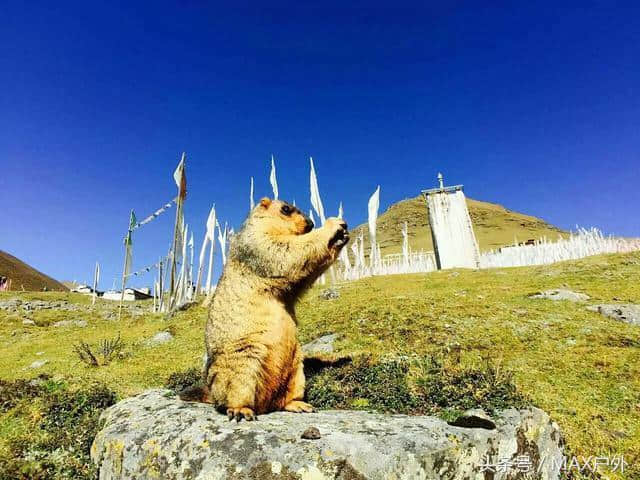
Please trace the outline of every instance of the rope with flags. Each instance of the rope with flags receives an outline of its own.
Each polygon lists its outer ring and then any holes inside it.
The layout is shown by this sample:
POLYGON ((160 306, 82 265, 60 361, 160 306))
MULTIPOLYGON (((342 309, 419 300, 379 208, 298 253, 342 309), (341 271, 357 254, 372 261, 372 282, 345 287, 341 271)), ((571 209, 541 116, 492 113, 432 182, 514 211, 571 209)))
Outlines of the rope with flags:
POLYGON ((150 222, 156 218, 167 210, 173 206, 173 204, 177 202, 177 199, 174 199, 169 202, 163 206, 141 221, 137 222, 133 225, 132 230, 134 230, 150 222))
POLYGON ((157 262, 153 264, 143 268, 135 272, 129 273, 128 272, 126 276, 128 277, 141 275, 148 272, 152 270, 152 269, 159 268, 160 264, 166 264, 167 260, 169 259, 169 255, 167 255, 167 256, 157 262))
POLYGON ((121 319, 122 305, 124 300, 127 278, 144 274, 154 269, 159 268, 159 285, 157 289, 160 296, 160 310, 164 311, 166 307, 162 295, 164 289, 163 264, 171 264, 169 271, 170 275, 169 292, 169 311, 176 306, 176 282, 177 266, 181 264, 181 292, 188 294, 184 297, 190 299, 189 287, 191 282, 193 255, 193 239, 187 242, 186 229, 184 225, 183 208, 187 192, 186 175, 185 171, 186 161, 186 154, 182 153, 181 160, 173 175, 176 184, 178 188, 178 196, 139 222, 131 209, 128 229, 124 239, 125 255, 122 276, 122 283, 118 318, 121 319), (142 226, 151 222, 176 204, 176 219, 172 244, 169 254, 155 263, 147 266, 135 272, 130 272, 132 263, 133 232, 142 226), (188 246, 191 256, 191 263, 188 270, 188 278, 185 272, 187 259, 186 250, 188 246))

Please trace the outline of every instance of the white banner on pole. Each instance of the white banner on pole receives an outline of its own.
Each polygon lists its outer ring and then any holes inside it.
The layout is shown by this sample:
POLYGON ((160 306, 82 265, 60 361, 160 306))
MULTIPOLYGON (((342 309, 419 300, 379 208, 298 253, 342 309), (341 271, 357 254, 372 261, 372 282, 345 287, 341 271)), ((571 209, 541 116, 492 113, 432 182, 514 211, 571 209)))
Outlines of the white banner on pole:
POLYGON ((254 196, 254 179, 252 176, 250 179, 250 210, 254 210, 253 209, 255 205, 254 196))
POLYGON ((370 263, 372 267, 376 266, 379 259, 376 238, 377 219, 378 215, 380 187, 379 185, 368 201, 368 224, 371 249, 370 256, 370 263))
POLYGON ((314 164, 312 157, 310 157, 310 198, 311 204, 313 208, 319 217, 321 224, 324 224, 326 219, 322 202, 319 191, 318 183, 315 169, 314 164))
POLYGON ((273 154, 272 156, 271 154, 271 163, 270 182, 272 187, 274 199, 278 200, 279 191, 278 193, 278 188, 275 163, 273 154))

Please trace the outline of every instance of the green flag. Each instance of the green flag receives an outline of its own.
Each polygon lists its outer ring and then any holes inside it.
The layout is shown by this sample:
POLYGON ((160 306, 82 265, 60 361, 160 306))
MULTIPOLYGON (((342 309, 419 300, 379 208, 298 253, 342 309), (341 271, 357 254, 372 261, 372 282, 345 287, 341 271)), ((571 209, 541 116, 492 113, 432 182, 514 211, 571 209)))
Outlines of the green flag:
POLYGON ((125 263, 123 275, 123 278, 129 275, 129 273, 132 261, 132 231, 137 224, 137 220, 135 214, 132 209, 130 215, 130 220, 129 229, 126 235, 124 240, 125 248, 125 263))
POLYGON ((137 224, 137 219, 133 210, 131 210, 130 217, 130 223, 129 230, 133 230, 137 224))

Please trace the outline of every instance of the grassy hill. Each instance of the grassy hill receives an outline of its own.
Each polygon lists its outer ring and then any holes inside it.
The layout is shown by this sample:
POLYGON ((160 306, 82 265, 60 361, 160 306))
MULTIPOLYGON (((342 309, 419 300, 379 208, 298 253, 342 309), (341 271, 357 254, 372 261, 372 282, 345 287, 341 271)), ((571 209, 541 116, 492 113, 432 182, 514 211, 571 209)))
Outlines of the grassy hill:
MULTIPOLYGON (((475 200, 467 199, 468 207, 481 252, 486 251, 513 244, 516 237, 520 243, 529 239, 538 239, 544 236, 550 239, 555 239, 559 236, 566 236, 566 232, 538 218, 511 211, 500 205, 475 200)), ((408 223, 410 245, 413 251, 432 251, 433 247, 425 199, 421 196, 399 201, 391 206, 378 218, 377 236, 381 247, 382 255, 401 252, 402 239, 401 228, 405 221, 408 223)), ((355 228, 353 238, 363 231, 365 238, 365 245, 368 245, 368 226, 364 224, 355 228)))
POLYGON ((12 290, 17 290, 36 291, 41 291, 45 288, 51 291, 64 291, 68 289, 61 283, 37 270, 15 257, 0 249, 0 276, 6 276, 12 280, 12 290))
MULTIPOLYGON (((623 454, 630 465, 623 476, 612 475, 607 478, 640 478, 640 328, 607 318, 584 307, 591 303, 640 303, 640 252, 601 256, 546 266, 475 271, 463 270, 368 278, 339 286, 340 296, 334 300, 321 300, 317 288, 310 291, 298 304, 299 336, 303 343, 326 333, 338 333, 337 354, 363 359, 345 371, 327 371, 308 378, 307 397, 320 408, 338 407, 435 414, 448 418, 459 409, 478 404, 485 407, 525 403, 543 408, 562 427, 570 454, 589 456, 623 454), (563 287, 592 296, 586 304, 528 298, 535 291, 563 287), (437 360, 429 369, 423 366, 429 357, 437 360), (407 368, 407 358, 418 360, 407 368)), ((0 367, 0 466, 17 464, 26 471, 48 465, 44 459, 39 466, 33 464, 48 448, 57 449, 65 442, 75 448, 78 434, 90 445, 100 409, 113 400, 111 390, 120 398, 166 383, 170 373, 191 371, 196 378, 201 364, 205 311, 200 305, 179 313, 170 319, 130 307, 118 323, 114 304, 101 301, 91 308, 89 299, 75 293, 18 293, 19 299, 67 300, 85 311, 40 310, 10 313, 0 309, 0 349, 4 355, 0 367), (121 335, 124 349, 106 365, 94 368, 80 362, 72 346, 83 340, 96 349, 101 341, 121 335), (174 335, 174 340, 151 348, 145 340, 166 329, 174 335), (53 327, 52 321, 86 319, 88 326, 53 327), (32 382, 14 383, 21 378, 32 378, 42 373, 52 376, 38 388, 32 382), (28 367, 36 360, 49 362, 38 368, 28 367), (66 437, 60 438, 59 424, 66 425, 66 437), (25 317, 31 318, 35 325, 22 324, 25 317), (29 451, 40 448, 37 458, 29 451)), ((76 458, 51 455, 50 462, 69 462, 76 458)), ((16 296, 15 292, 0 294, 0 302, 16 296)))

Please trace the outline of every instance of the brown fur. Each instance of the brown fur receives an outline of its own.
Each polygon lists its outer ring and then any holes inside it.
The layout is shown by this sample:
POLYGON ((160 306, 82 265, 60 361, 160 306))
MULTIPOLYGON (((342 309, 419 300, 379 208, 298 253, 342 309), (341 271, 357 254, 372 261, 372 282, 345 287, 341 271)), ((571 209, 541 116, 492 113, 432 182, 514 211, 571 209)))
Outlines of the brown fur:
POLYGON ((342 247, 349 241, 346 223, 336 218, 329 218, 322 228, 311 230, 313 224, 297 209, 281 201, 264 198, 251 212, 241 230, 231 241, 230 255, 211 302, 206 330, 207 360, 204 373, 205 386, 202 393, 202 400, 225 410, 231 418, 252 420, 256 414, 279 410, 302 412, 312 411, 312 407, 303 401, 305 382, 302 363, 303 356, 296 335, 296 322, 294 306, 299 297, 335 260, 342 247))

